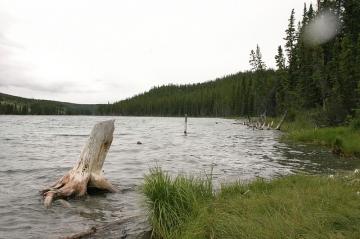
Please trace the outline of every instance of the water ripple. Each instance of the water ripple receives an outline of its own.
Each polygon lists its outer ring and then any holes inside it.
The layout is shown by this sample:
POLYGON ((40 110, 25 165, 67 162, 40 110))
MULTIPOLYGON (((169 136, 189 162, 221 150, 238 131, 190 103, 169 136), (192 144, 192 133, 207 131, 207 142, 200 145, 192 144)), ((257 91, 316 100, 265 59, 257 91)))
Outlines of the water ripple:
MULTIPOLYGON (((231 180, 248 180, 258 177, 269 178, 300 171, 312 173, 321 171, 328 173, 338 169, 351 169, 358 166, 358 161, 344 161, 333 156, 327 150, 304 145, 297 146, 287 145, 278 141, 281 133, 277 131, 253 131, 240 124, 234 124, 234 120, 189 118, 188 135, 183 135, 183 118, 125 117, 111 117, 117 119, 113 142, 103 168, 107 178, 120 189, 120 193, 100 195, 91 195, 85 198, 70 201, 71 208, 63 208, 60 202, 55 202, 52 208, 46 211, 39 195, 39 190, 51 184, 71 168, 76 162, 93 125, 110 117, 68 116, 0 116, 0 229, 2 238, 53 238, 85 230, 94 225, 103 224, 117 220, 126 220, 125 230, 135 234, 144 229, 145 220, 144 199, 138 192, 138 187, 141 183, 144 175, 151 167, 160 166, 172 174, 180 172, 202 174, 213 169, 215 185, 231 180), (138 145, 139 140, 142 144, 138 145)), ((120 229, 117 234, 111 236, 118 239, 122 234, 120 229)))

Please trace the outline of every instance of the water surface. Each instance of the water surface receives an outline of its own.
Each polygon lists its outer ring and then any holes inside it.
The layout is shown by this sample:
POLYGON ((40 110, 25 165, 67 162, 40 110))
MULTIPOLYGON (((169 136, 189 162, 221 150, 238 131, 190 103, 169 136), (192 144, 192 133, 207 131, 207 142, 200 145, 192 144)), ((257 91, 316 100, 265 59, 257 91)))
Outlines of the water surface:
POLYGON ((293 146, 279 142, 280 132, 271 130, 251 130, 233 120, 210 118, 189 118, 188 135, 183 136, 184 118, 126 117, 53 116, 0 116, 0 238, 56 238, 85 230, 94 225, 103 225, 118 220, 126 220, 122 227, 104 236, 116 238, 135 235, 147 228, 142 205, 143 199, 136 189, 149 169, 155 166, 160 166, 171 173, 200 173, 209 172, 213 166, 214 181, 217 185, 222 182, 239 179, 248 180, 257 177, 269 178, 301 171, 311 173, 332 173, 336 170, 353 169, 359 165, 358 161, 341 159, 332 155, 327 149, 302 145, 293 146), (115 126, 114 139, 104 165, 105 176, 121 190, 118 194, 92 195, 80 200, 70 200, 71 208, 65 208, 58 202, 54 203, 52 209, 45 210, 38 191, 50 185, 70 169, 76 162, 94 124, 105 119, 116 119, 115 126), (143 144, 136 144, 139 140, 143 144))

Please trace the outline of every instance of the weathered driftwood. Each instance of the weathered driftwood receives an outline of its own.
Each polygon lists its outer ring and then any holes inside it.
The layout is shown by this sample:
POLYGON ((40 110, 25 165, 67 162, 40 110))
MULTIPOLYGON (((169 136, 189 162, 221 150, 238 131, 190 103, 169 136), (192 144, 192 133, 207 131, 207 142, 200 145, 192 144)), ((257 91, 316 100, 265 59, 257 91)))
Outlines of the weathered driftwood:
POLYGON ((52 201, 58 199, 58 198, 79 197, 86 195, 88 187, 91 187, 111 192, 117 192, 116 188, 108 181, 104 177, 102 174, 102 168, 104 161, 113 139, 114 125, 114 120, 99 122, 94 126, 88 139, 81 153, 80 158, 75 166, 52 186, 42 191, 45 206, 48 207, 51 205, 52 201))
POLYGON ((283 115, 281 120, 275 129, 278 130, 282 129, 281 128, 281 124, 282 125, 287 115, 288 111, 285 111, 284 115, 283 115))
POLYGON ((285 111, 285 112, 277 126, 274 129, 273 127, 274 123, 273 121, 270 123, 266 124, 266 115, 265 113, 253 121, 248 116, 248 122, 244 121, 243 124, 254 130, 256 129, 261 130, 267 129, 268 130, 272 129, 276 130, 280 130, 281 127, 287 115, 287 111, 285 111))

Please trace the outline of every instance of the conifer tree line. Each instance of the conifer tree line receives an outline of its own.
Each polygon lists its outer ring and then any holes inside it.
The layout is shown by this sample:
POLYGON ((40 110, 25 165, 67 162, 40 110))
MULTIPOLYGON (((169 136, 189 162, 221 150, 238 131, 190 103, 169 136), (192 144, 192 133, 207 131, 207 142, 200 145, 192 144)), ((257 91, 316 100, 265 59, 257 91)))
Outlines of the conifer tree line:
POLYGON ((294 9, 290 15, 289 22, 285 37, 285 54, 281 47, 278 48, 278 53, 275 58, 277 65, 277 72, 282 75, 277 91, 277 108, 281 111, 285 109, 291 109, 296 111, 300 111, 317 109, 316 114, 323 124, 332 125, 341 124, 345 120, 347 116, 354 116, 359 107, 360 71, 360 1, 356 0, 324 0, 317 3, 317 10, 314 10, 314 5, 304 6, 302 18, 297 24, 294 17, 294 9), (339 26, 336 30, 336 36, 332 39, 324 43, 311 43, 307 42, 307 36, 306 32, 310 24, 325 13, 329 13, 337 18, 339 22, 339 26), (284 54, 287 59, 285 64, 284 54))
POLYGON ((250 71, 226 76, 220 79, 199 84, 185 85, 170 85, 154 88, 147 92, 125 100, 99 107, 98 114, 131 115, 180 116, 186 113, 191 116, 239 116, 258 115, 264 113, 273 116, 280 115, 286 110, 293 112, 312 112, 313 117, 323 125, 335 125, 343 123, 347 117, 355 115, 360 103, 360 0, 318 0, 316 6, 305 4, 301 21, 295 20, 295 10, 291 11, 288 21, 288 27, 285 31, 283 46, 279 45, 275 56, 276 70, 266 68, 259 45, 250 52, 250 71), (310 43, 306 41, 306 30, 310 23, 326 12, 338 18, 339 24, 334 37, 326 42, 310 43))
POLYGON ((259 113, 258 109, 268 109, 274 110, 275 105, 271 105, 275 98, 275 92, 273 88, 276 80, 276 73, 272 70, 240 73, 227 76, 221 79, 204 83, 188 85, 171 85, 155 87, 148 92, 136 96, 113 104, 104 105, 98 109, 100 114, 130 115, 141 116, 147 115, 152 116, 182 116, 186 114, 197 117, 202 116, 215 116, 219 117, 237 115, 254 115, 259 113))
POLYGON ((96 113, 96 105, 88 105, 74 104, 62 102, 43 100, 30 99, 19 97, 9 95, 0 93, 0 114, 17 115, 92 115, 96 113))

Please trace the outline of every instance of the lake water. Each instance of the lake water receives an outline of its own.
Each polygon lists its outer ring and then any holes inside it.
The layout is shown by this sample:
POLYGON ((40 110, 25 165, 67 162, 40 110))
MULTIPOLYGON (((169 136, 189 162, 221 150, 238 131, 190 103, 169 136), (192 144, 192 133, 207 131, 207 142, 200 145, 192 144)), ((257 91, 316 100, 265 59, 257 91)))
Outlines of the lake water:
POLYGON ((271 130, 252 130, 229 119, 205 118, 188 118, 188 136, 183 136, 184 118, 128 117, 49 116, 0 116, 0 238, 55 238, 67 236, 88 229, 92 226, 99 226, 120 220, 126 222, 97 237, 115 238, 124 237, 132 238, 147 228, 142 196, 137 192, 137 186, 141 184, 143 177, 152 167, 159 166, 173 174, 180 172, 200 174, 213 170, 215 184, 239 179, 248 180, 258 177, 270 178, 301 171, 309 173, 321 172, 330 174, 339 169, 344 170, 357 168, 360 161, 340 159, 334 156, 326 149, 301 145, 293 146, 279 142, 280 132, 271 130), (115 119, 114 139, 104 165, 105 177, 120 189, 119 193, 100 195, 90 195, 83 199, 71 200, 69 208, 63 207, 60 202, 55 202, 49 210, 44 208, 39 190, 49 186, 74 166, 94 124, 106 119, 115 119), (139 140, 143 144, 136 144, 139 140))

